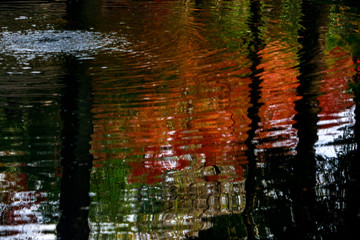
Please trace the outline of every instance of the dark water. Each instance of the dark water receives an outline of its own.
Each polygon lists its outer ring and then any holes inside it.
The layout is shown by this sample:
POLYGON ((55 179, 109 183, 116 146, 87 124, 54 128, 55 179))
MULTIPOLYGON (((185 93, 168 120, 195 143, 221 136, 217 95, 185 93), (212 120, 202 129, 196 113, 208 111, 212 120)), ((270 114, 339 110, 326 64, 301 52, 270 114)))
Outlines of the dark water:
POLYGON ((357 1, 305 0, 233 0, 155 1, 95 0, 67 3, 63 0, 0 1, 0 239, 358 239, 360 223, 360 158, 358 149, 360 137, 360 8, 357 1))

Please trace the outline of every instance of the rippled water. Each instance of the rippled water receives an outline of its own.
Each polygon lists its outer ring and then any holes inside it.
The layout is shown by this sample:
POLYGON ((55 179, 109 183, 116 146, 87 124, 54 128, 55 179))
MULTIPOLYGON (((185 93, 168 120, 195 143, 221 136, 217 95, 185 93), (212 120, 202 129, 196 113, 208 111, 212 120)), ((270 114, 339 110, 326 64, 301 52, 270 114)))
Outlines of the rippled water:
POLYGON ((0 238, 9 239, 336 239, 357 239, 356 227, 360 225, 359 135, 359 119, 360 9, 354 1, 308 0, 156 1, 94 0, 69 3, 65 1, 35 1, 1 1, 0 14, 0 238))
POLYGON ((16 56, 18 62, 31 60, 32 58, 36 58, 41 56, 46 57, 57 54, 77 56, 78 57, 83 57, 91 56, 100 50, 104 50, 112 44, 115 40, 99 33, 84 31, 45 30, 45 31, 8 32, 3 32, 1 36, 2 41, 0 45, 1 52, 11 55, 16 56))

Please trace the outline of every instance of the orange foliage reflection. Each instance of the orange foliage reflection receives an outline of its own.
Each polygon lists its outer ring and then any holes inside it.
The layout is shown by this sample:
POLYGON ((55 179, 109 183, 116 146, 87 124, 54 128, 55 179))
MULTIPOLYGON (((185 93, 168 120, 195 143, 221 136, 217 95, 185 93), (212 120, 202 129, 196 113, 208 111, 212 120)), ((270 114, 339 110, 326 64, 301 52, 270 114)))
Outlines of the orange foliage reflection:
POLYGON ((261 119, 261 128, 257 131, 259 144, 258 148, 262 149, 277 148, 294 149, 297 143, 296 130, 292 126, 294 122, 293 118, 296 114, 295 107, 295 102, 301 97, 297 96, 296 89, 299 85, 298 81, 299 71, 295 66, 297 65, 296 61, 297 57, 296 52, 291 51, 290 47, 285 42, 273 41, 265 46, 259 53, 262 59, 262 63, 257 67, 264 70, 259 76, 262 80, 261 87, 261 103, 263 104, 259 111, 259 115, 261 119))
POLYGON ((339 47, 336 47, 328 53, 326 60, 328 61, 328 69, 324 73, 324 79, 321 85, 321 90, 324 94, 318 98, 322 109, 319 115, 320 119, 321 128, 329 128, 348 123, 349 119, 345 114, 346 111, 354 105, 352 97, 348 90, 349 88, 349 83, 351 80, 353 75, 355 74, 353 70, 355 67, 351 55, 339 47))
MULTIPOLYGON (((206 176, 207 181, 215 181, 222 178, 228 178, 235 181, 243 178, 242 165, 247 163, 244 153, 249 123, 247 112, 249 105, 249 84, 251 80, 246 76, 250 73, 248 66, 242 66, 248 61, 243 53, 230 53, 225 49, 214 48, 213 43, 204 37, 206 30, 201 17, 193 15, 193 11, 185 8, 182 12, 174 6, 163 7, 155 4, 145 7, 152 7, 151 12, 141 8, 133 8, 129 11, 119 7, 119 11, 124 13, 121 19, 129 28, 120 30, 131 44, 131 53, 128 58, 121 58, 121 64, 126 70, 126 76, 121 75, 119 67, 114 64, 114 71, 108 73, 109 79, 95 79, 93 87, 95 92, 95 102, 93 110, 95 116, 92 146, 96 166, 103 164, 103 160, 116 159, 131 167, 128 178, 129 182, 153 183, 162 181, 164 172, 197 169, 201 170, 208 166, 215 166, 221 172, 206 176), (142 26, 133 26, 131 11, 150 15, 143 18, 142 26), (132 94, 131 101, 126 102, 125 94, 132 94)), ((109 70, 111 64, 104 59, 98 64, 106 64, 109 70)), ((102 10, 114 13, 109 6, 105 6, 102 10)), ((177 3, 166 2, 165 5, 177 3)))
MULTIPOLYGON (((180 86, 182 86, 181 92, 176 88, 171 89, 172 91, 155 97, 163 102, 167 102, 170 106, 157 106, 153 94, 144 94, 143 97, 153 104, 147 104, 138 110, 137 116, 127 121, 128 126, 135 126, 132 132, 127 133, 127 137, 133 140, 136 146, 133 153, 137 155, 142 153, 144 157, 128 163, 132 168, 129 178, 129 182, 143 182, 152 183, 162 180, 161 175, 165 172, 171 170, 181 170, 187 168, 199 168, 209 166, 216 166, 220 168, 231 165, 235 168, 236 177, 232 180, 238 180, 242 178, 242 169, 241 164, 246 164, 246 159, 243 153, 245 148, 244 143, 249 122, 247 115, 248 102, 247 98, 249 90, 248 86, 249 80, 232 77, 231 71, 228 72, 231 77, 227 78, 221 76, 212 78, 206 75, 210 71, 215 71, 217 66, 209 65, 211 69, 201 70, 195 68, 196 64, 187 59, 186 64, 180 66, 183 72, 180 86)), ((219 175, 207 176, 207 179, 213 181, 231 176, 223 174, 219 175)))

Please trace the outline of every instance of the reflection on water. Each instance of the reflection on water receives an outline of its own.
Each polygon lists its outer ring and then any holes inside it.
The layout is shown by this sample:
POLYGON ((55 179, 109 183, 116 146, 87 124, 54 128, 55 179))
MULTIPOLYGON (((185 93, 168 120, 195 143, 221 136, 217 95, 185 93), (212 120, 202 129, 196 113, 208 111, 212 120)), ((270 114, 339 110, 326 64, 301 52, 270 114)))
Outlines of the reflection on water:
POLYGON ((2 26, 0 32, 0 122, 1 126, 0 173, 0 236, 6 239, 187 239, 285 239, 300 238, 325 239, 341 236, 347 239, 355 239, 356 226, 360 223, 358 192, 360 188, 358 156, 359 121, 358 90, 359 62, 359 9, 347 0, 340 3, 290 0, 176 1, 153 1, 97 0, 68 3, 61 1, 0 2, 2 26))
POLYGON ((301 98, 296 94, 296 89, 299 85, 298 78, 300 73, 296 67, 297 63, 296 52, 284 43, 280 42, 270 42, 259 52, 262 62, 257 67, 264 70, 260 75, 262 92, 262 96, 260 100, 263 104, 260 109, 259 115, 261 116, 261 127, 258 132, 259 150, 282 148, 286 148, 293 151, 297 144, 297 131, 291 126, 295 123, 294 118, 296 114, 295 107, 295 102, 301 98))
POLYGON ((116 40, 112 39, 97 33, 82 31, 62 31, 46 30, 44 31, 27 31, 23 33, 21 32, 5 32, 1 33, 1 39, 0 48, 2 52, 16 56, 18 61, 27 61, 33 58, 41 56, 49 56, 49 54, 65 54, 85 57, 94 54, 97 50, 105 48, 116 40))
POLYGON ((347 91, 349 82, 351 81, 354 75, 354 63, 350 54, 338 47, 331 50, 325 58, 325 60, 330 67, 324 71, 324 78, 321 87, 324 94, 318 98, 322 110, 319 114, 320 119, 317 125, 321 126, 318 143, 317 142, 318 148, 316 149, 319 155, 324 155, 327 157, 336 157, 341 151, 342 144, 337 146, 337 139, 341 138, 342 140, 349 139, 353 136, 353 126, 355 122, 354 107, 354 103, 349 92, 347 91), (333 145, 333 147, 329 147, 328 144, 333 145))
POLYGON ((60 146, 61 142, 59 134, 61 126, 60 122, 59 105, 60 97, 58 93, 61 87, 59 76, 61 68, 51 63, 42 63, 32 62, 27 65, 19 65, 10 57, 2 56, 0 83, 1 87, 0 94, 1 98, 0 102, 1 156, 0 166, 1 170, 0 184, 1 196, 0 210, 1 214, 0 221, 0 235, 5 238, 6 236, 23 239, 29 236, 40 237, 38 238, 49 236, 51 231, 55 229, 58 207, 58 180, 61 175, 61 169, 58 161, 60 154, 60 146))

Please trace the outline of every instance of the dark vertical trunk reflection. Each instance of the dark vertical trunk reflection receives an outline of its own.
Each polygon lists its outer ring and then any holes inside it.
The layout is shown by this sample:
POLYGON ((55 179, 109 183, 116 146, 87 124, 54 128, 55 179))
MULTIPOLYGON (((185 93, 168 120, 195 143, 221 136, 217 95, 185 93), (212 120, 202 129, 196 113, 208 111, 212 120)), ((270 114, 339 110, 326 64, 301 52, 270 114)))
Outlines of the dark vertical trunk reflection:
POLYGON ((291 196, 293 203, 292 211, 293 215, 293 225, 291 229, 291 236, 296 236, 297 239, 309 239, 309 234, 316 233, 316 196, 315 192, 316 178, 316 162, 314 145, 318 139, 317 130, 318 114, 320 110, 318 99, 321 77, 321 60, 324 41, 321 31, 326 28, 328 11, 327 7, 322 7, 316 6, 310 2, 304 1, 302 5, 303 16, 302 21, 303 30, 299 34, 300 36, 299 41, 302 46, 300 53, 300 73, 299 80, 300 84, 297 90, 302 99, 296 102, 295 108, 297 112, 295 118, 296 122, 294 126, 298 131, 298 144, 296 149, 297 153, 293 166, 293 174, 291 196))
MULTIPOLYGON (((58 239, 88 239, 90 231, 88 221, 88 213, 90 201, 89 195, 90 181, 90 171, 92 167, 92 156, 89 152, 90 148, 90 140, 92 132, 92 120, 90 112, 92 102, 91 99, 91 85, 90 80, 86 73, 88 68, 88 64, 73 58, 68 58, 64 67, 69 71, 64 77, 64 84, 65 86, 61 113, 63 120, 62 145, 61 160, 63 168, 63 173, 61 187, 60 205, 61 215, 60 221, 57 227, 58 233, 58 239)), ((94 5, 100 1, 94 0, 89 0, 85 1, 77 0, 67 0, 67 17, 69 28, 80 29, 87 29, 96 25, 97 9, 94 5)))
POLYGON ((252 75, 251 73, 252 82, 250 85, 251 92, 250 93, 250 102, 252 107, 248 109, 248 116, 251 120, 250 129, 247 133, 249 138, 245 142, 248 149, 246 153, 249 162, 248 165, 248 172, 245 184, 246 196, 246 203, 244 211, 242 215, 248 234, 248 239, 256 239, 256 232, 255 225, 252 218, 251 213, 253 209, 255 199, 256 183, 255 175, 256 165, 256 160, 255 151, 256 147, 253 141, 255 137, 255 133, 258 128, 258 125, 260 121, 259 110, 261 106, 260 99, 260 85, 261 81, 258 75, 257 67, 260 63, 260 59, 257 53, 261 48, 261 43, 259 37, 259 27, 261 18, 260 14, 261 8, 261 3, 259 0, 255 0, 250 2, 250 10, 251 14, 250 21, 250 28, 252 36, 252 42, 249 46, 249 58, 252 62, 251 69, 252 75))
POLYGON ((65 86, 61 114, 63 121, 62 142, 61 161, 63 168, 63 172, 61 185, 60 206, 61 216, 60 221, 57 227, 58 235, 58 239, 88 239, 89 234, 88 217, 88 210, 90 202, 89 196, 90 172, 92 165, 92 157, 89 152, 90 148, 90 135, 92 132, 92 125, 90 112, 91 104, 91 90, 89 78, 86 75, 87 64, 78 62, 73 59, 67 59, 65 68, 69 71, 64 77, 64 84, 65 86))
POLYGON ((354 131, 357 148, 350 158, 349 169, 350 177, 349 175, 350 182, 346 196, 347 212, 346 211, 347 217, 346 222, 347 229, 346 229, 350 236, 355 239, 359 235, 358 231, 358 227, 360 226, 360 167, 360 86, 360 58, 355 57, 354 61, 358 66, 356 70, 356 74, 354 76, 354 81, 358 88, 354 90, 355 94, 354 100, 355 104, 355 129, 354 131))
POLYGON ((100 6, 103 2, 100 0, 67 0, 67 14, 66 18, 68 22, 68 27, 71 29, 86 29, 93 28, 98 25, 100 21, 98 17, 99 17, 99 12, 100 6))

